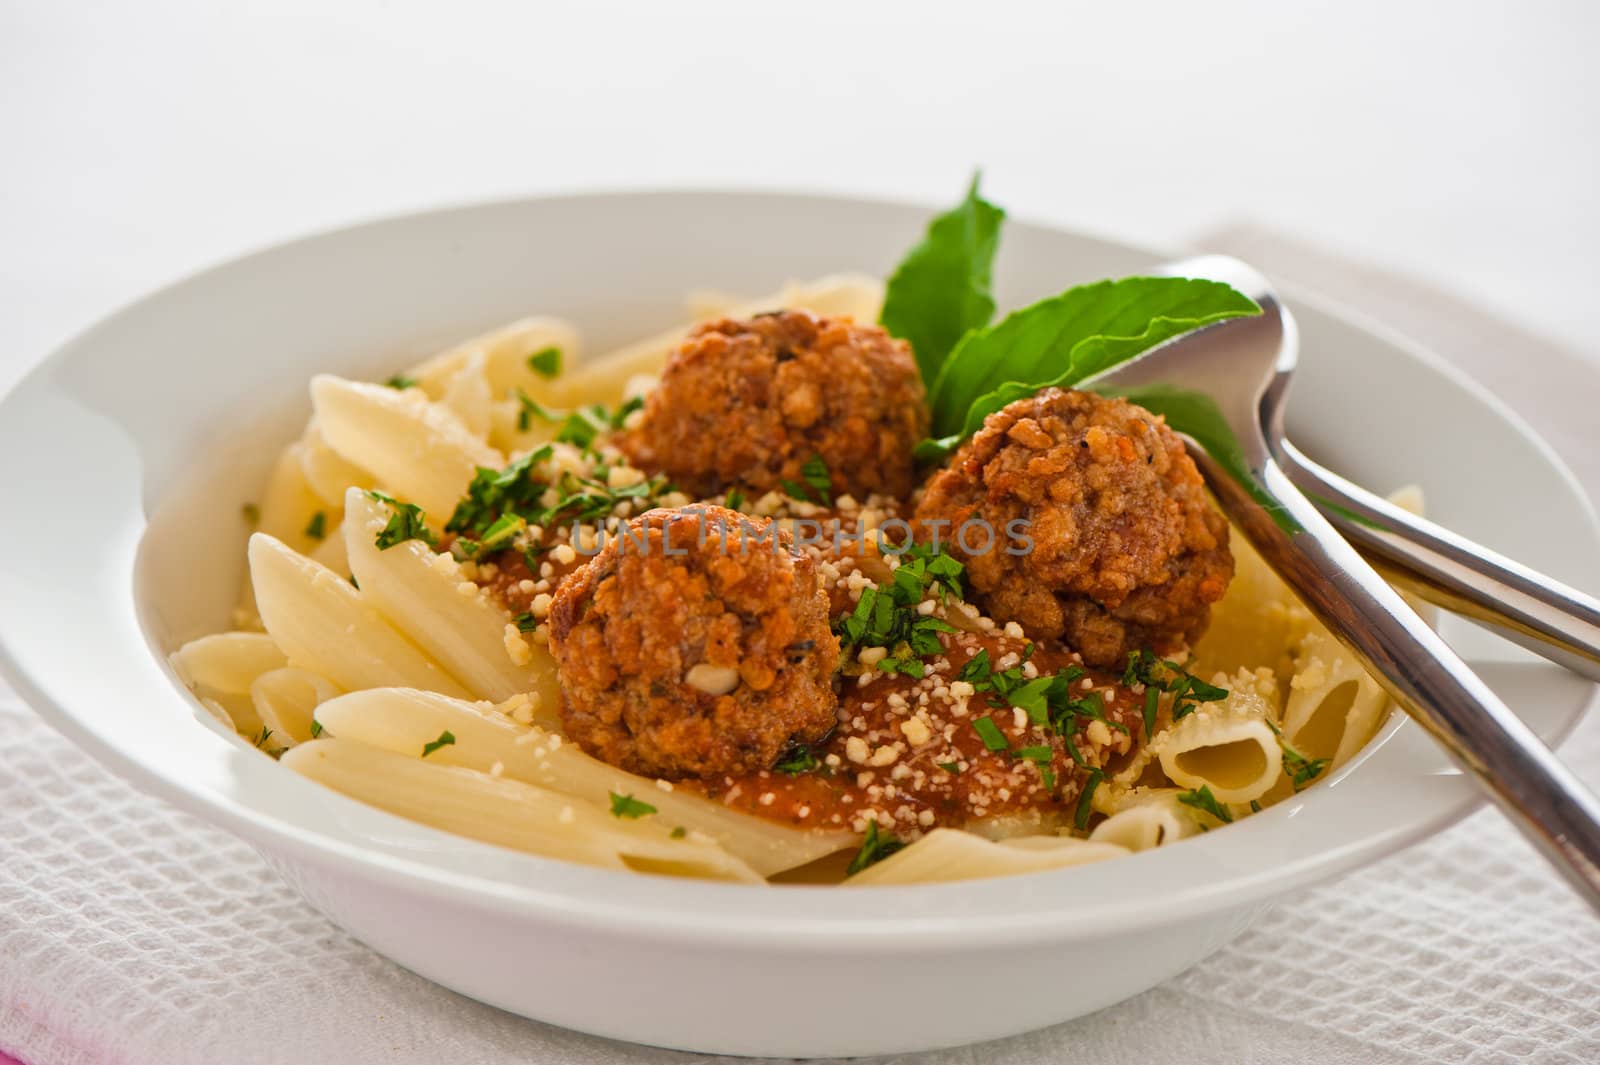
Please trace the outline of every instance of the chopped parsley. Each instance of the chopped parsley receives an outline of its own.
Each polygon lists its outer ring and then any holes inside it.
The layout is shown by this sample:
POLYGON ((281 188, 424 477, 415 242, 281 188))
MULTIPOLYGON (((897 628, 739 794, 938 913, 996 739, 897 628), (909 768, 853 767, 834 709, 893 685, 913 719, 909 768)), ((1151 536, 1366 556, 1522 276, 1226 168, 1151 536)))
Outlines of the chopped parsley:
POLYGON ((741 509, 745 501, 745 494, 740 490, 736 488, 726 494, 724 505, 727 509, 737 511, 741 509))
POLYGON ((940 768, 953 775, 961 775, 960 763, 952 761, 947 762, 937 762, 936 765, 940 768))
POLYGON ((1215 798, 1208 785, 1197 789, 1181 793, 1176 797, 1180 803, 1202 811, 1224 823, 1231 823, 1233 819, 1231 812, 1215 798))
POLYGON ((416 539, 431 547, 437 545, 437 539, 426 524, 424 511, 414 504, 400 503, 390 496, 377 490, 369 490, 367 495, 374 500, 388 505, 391 509, 391 515, 383 530, 378 533, 374 543, 381 550, 386 550, 409 540, 416 539))
POLYGON ((515 617, 514 622, 519 631, 525 633, 534 631, 538 625, 538 621, 533 615, 531 611, 520 613, 515 617))
POLYGON ((304 531, 304 535, 311 539, 319 541, 324 540, 327 534, 326 523, 326 513, 318 510, 309 521, 304 531))
POLYGON ((566 412, 554 410, 546 407, 529 397, 525 391, 519 387, 514 391, 519 407, 517 419, 517 429, 522 432, 528 431, 535 417, 548 422, 557 422, 566 416, 566 412))
POLYGON ((802 465, 800 472, 801 482, 785 479, 779 483, 785 493, 792 498, 830 506, 834 498, 830 471, 821 456, 815 454, 802 465))
POLYGON ((610 811, 613 816, 622 819, 637 819, 657 812, 657 808, 647 803, 634 799, 631 794, 622 795, 612 792, 608 792, 610 803, 610 811))
POLYGON ((797 776, 815 770, 820 763, 812 750, 802 746, 797 746, 784 758, 774 766, 775 771, 791 776, 797 776))
POLYGON ((424 745, 421 757, 425 758, 438 750, 457 743, 453 733, 448 730, 443 730, 437 739, 424 745))
POLYGON ((1268 725, 1277 737, 1282 753, 1282 766, 1284 774, 1290 779, 1293 791, 1297 793, 1316 779, 1330 765, 1330 760, 1326 758, 1311 759, 1302 754, 1284 740, 1280 728, 1269 720, 1268 725))
POLYGON ((309 732, 312 738, 320 737, 324 729, 319 721, 313 719, 311 722, 309 732))
POLYGON ((527 357, 527 364, 530 370, 539 375, 548 378, 553 378, 561 373, 562 361, 562 352, 560 348, 555 346, 547 346, 534 352, 527 357))
POLYGON ((397 374, 389 378, 384 382, 387 387, 398 390, 403 390, 418 387, 420 383, 418 380, 402 374, 397 374))
POLYGON ((670 837, 674 839, 684 839, 687 835, 687 829, 682 825, 674 827, 671 831, 670 837))
POLYGON ((1141 650, 1130 652, 1122 680, 1125 685, 1144 684, 1147 688, 1144 718, 1148 738, 1153 736, 1156 704, 1148 692, 1151 687, 1172 697, 1172 721, 1176 722, 1194 711, 1200 704, 1219 701, 1227 697, 1229 690, 1202 681, 1172 661, 1158 659, 1150 650, 1141 650))
POLYGON ((1085 782, 1076 807, 1074 819, 1074 826, 1077 830, 1082 831, 1087 829, 1089 819, 1093 811, 1092 800, 1096 791, 1104 779, 1104 773, 1099 769, 1092 769, 1085 782))
POLYGON ((253 741, 253 746, 259 749, 264 749, 274 731, 264 724, 253 741))
POLYGON ((880 834, 877 821, 875 819, 868 822, 868 828, 862 845, 847 867, 846 876, 853 876, 904 848, 906 844, 886 834, 880 834))
POLYGON ((995 721, 989 716, 972 720, 972 726, 983 742, 986 749, 993 751, 1001 751, 1009 749, 1009 742, 995 721))
MULTIPOLYGON (((465 558, 510 547, 527 526, 545 527, 564 522, 595 522, 608 516, 623 500, 635 500, 638 511, 649 509, 658 497, 673 489, 663 477, 653 477, 627 487, 611 488, 603 479, 577 476, 568 470, 551 482, 541 475, 541 467, 554 455, 553 446, 546 444, 499 470, 479 467, 463 498, 457 505, 444 529, 459 536, 457 554, 465 558), (554 501, 546 506, 547 494, 554 501)), ((530 559, 530 569, 538 566, 530 559)))
POLYGON ((261 518, 261 511, 259 506, 254 503, 246 503, 241 506, 241 514, 246 523, 253 527, 259 526, 261 518))
POLYGON ((940 635, 959 631, 941 618, 920 614, 916 606, 931 594, 942 600, 952 593, 960 598, 964 565, 950 557, 914 544, 903 556, 886 586, 864 588, 854 610, 834 620, 833 631, 841 637, 841 649, 847 661, 861 647, 884 647, 890 653, 876 664, 879 671, 921 678, 925 671, 922 659, 942 653, 940 635))

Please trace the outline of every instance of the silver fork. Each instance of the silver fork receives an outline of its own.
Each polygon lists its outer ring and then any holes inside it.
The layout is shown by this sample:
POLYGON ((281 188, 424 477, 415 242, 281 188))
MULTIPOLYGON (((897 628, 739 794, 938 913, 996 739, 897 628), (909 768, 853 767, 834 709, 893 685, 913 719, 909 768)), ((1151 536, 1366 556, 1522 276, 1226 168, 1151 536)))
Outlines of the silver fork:
MULTIPOLYGON (((1157 412, 1183 415, 1196 461, 1226 514, 1322 622, 1359 657, 1405 711, 1420 723, 1563 873, 1593 908, 1600 911, 1600 803, 1408 605, 1295 485, 1288 470, 1318 472, 1293 458, 1282 433, 1284 401, 1299 354, 1296 323, 1264 278, 1243 263, 1223 257, 1206 257, 1165 266, 1161 273, 1226 281, 1258 301, 1264 313, 1201 329, 1160 346, 1088 383, 1094 390, 1125 395, 1157 412)), ((1340 506, 1364 502, 1332 481, 1315 480, 1340 506)), ((1389 523, 1388 534, 1397 526, 1390 516, 1370 506, 1366 510, 1389 523)))

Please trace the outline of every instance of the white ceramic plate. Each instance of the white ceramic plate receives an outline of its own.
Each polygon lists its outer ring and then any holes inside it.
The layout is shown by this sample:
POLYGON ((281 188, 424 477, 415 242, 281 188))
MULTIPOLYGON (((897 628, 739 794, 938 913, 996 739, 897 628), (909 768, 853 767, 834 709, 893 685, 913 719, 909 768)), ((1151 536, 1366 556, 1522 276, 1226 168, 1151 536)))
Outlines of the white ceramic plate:
MULTIPOLYGON (((1335 778, 1226 830, 1118 861, 1005 880, 891 889, 748 888, 615 873, 524 856, 418 827, 327 792, 211 727, 165 665, 165 655, 186 638, 225 626, 243 564, 240 504, 256 494, 267 462, 308 413, 306 380, 318 370, 383 376, 446 343, 533 311, 574 318, 594 351, 678 321, 685 290, 706 286, 754 295, 788 280, 854 268, 882 274, 918 234, 929 212, 908 206, 784 195, 665 193, 527 200, 427 213, 348 228, 264 251, 178 283, 112 316, 57 352, 0 405, 0 665, 47 719, 135 783, 248 839, 322 912, 385 955, 453 989, 527 1016, 607 1036, 708 1052, 850 1056, 974 1042, 1064 1020, 1109 1005, 1178 973, 1227 941, 1260 906, 1433 833, 1472 807, 1475 792, 1416 727, 1402 726, 1335 778)), ((1304 366, 1291 405, 1291 435, 1320 458, 1379 491, 1419 481, 1438 519, 1579 586, 1600 584, 1600 534, 1576 483, 1528 428, 1481 391, 1396 339, 1304 300, 1291 300, 1304 331, 1304 366)), ((1140 271, 1156 254, 1014 221, 1003 238, 1001 303, 1013 306, 1093 277, 1140 271)), ((1504 696, 1548 737, 1564 735, 1589 700, 1593 687, 1478 633, 1446 629, 1504 696)))

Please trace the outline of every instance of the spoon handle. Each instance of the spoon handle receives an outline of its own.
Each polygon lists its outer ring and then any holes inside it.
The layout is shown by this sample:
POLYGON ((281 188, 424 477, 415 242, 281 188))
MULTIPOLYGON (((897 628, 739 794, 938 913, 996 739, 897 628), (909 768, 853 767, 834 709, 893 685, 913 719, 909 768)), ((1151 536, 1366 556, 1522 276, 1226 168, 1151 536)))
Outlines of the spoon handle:
POLYGON ((1479 624, 1589 679, 1600 681, 1600 601, 1424 519, 1415 516, 1314 463, 1286 441, 1281 446, 1284 467, 1292 481, 1313 500, 1330 523, 1391 583, 1479 624))
POLYGON ((1527 837, 1538 845, 1598 912, 1600 908, 1600 803, 1532 732, 1336 531, 1270 456, 1253 463, 1251 483, 1242 482, 1203 452, 1195 454, 1224 511, 1327 628, 1358 655, 1400 705, 1446 748, 1461 768, 1472 775, 1527 837))

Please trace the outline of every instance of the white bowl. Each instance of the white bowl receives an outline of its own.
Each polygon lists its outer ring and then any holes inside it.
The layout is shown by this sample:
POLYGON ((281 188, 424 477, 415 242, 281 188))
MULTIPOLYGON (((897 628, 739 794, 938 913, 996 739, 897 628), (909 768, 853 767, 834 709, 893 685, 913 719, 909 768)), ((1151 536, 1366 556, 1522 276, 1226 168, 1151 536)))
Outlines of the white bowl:
MULTIPOLYGON (((687 288, 768 291, 788 279, 851 269, 883 273, 920 232, 927 210, 891 204, 769 194, 665 193, 527 200, 424 213, 313 236, 209 270, 115 314, 57 352, 0 405, 0 634, 4 672, 48 720, 135 783, 249 840, 324 914, 385 955, 455 990, 520 1014, 602 1035, 698 1051, 797 1056, 909 1051, 992 1038, 1072 1018, 1121 1000, 1178 973, 1227 941, 1267 902, 1414 842, 1468 812, 1477 796, 1417 727, 1396 723, 1362 759, 1304 794, 1225 830, 1125 859, 1032 876, 949 885, 877 889, 753 888, 614 873, 514 853, 418 827, 321 789, 215 729, 175 680, 164 659, 183 639, 225 626, 243 563, 240 505, 256 492, 270 457, 308 413, 306 379, 319 370, 383 376, 445 343, 531 311, 574 318, 595 350, 676 322, 687 288)), ((1304 330, 1304 364, 1291 405, 1291 436, 1322 459, 1380 491, 1418 481, 1439 520, 1578 585, 1600 585, 1600 539, 1592 510, 1552 452, 1495 400, 1413 347, 1306 300, 1291 300, 1304 330)), ((1095 277, 1140 271, 1156 254, 1014 221, 1001 247, 1001 303, 1011 306, 1095 277)), ((1446 628, 1506 699, 1547 737, 1563 736, 1590 700, 1592 686, 1477 632, 1446 628)))

